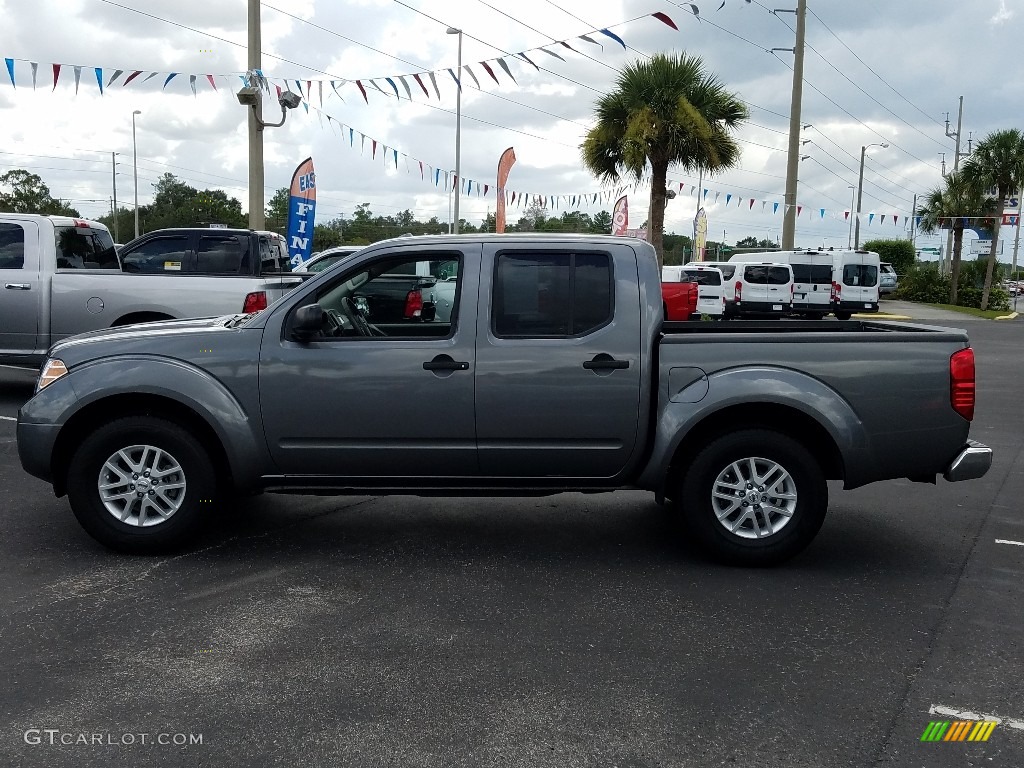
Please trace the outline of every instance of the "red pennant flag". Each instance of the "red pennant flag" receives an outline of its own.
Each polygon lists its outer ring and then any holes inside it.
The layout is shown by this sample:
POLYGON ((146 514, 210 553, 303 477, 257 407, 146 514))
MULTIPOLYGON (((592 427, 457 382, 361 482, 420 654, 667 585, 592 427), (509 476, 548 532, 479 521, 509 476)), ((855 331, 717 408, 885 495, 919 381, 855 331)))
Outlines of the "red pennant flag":
POLYGON ((53 90, 55 90, 58 80, 61 68, 61 64, 56 64, 56 63, 52 65, 53 77, 53 90))
POLYGON ((799 217, 802 211, 802 206, 797 206, 797 217, 799 217))
POLYGON ((752 209, 753 206, 755 202, 755 199, 751 198, 749 201, 749 205, 748 210, 752 209))
POLYGON ((282 91, 281 87, 275 84, 276 92, 279 100, 282 94, 282 91))
POLYGON ((651 14, 650 15, 673 29, 678 31, 678 27, 674 22, 668 15, 664 13, 659 11, 651 14))
POLYGON ((421 180, 425 179, 424 178, 424 174, 423 163, 422 161, 418 161, 421 174, 421 180))
POLYGON ((899 216, 898 215, 894 215, 894 225, 897 225, 899 216))
POLYGON ((123 87, 129 84, 135 78, 143 72, 141 71, 135 71, 127 78, 122 85, 123 87))
POLYGON ((483 189, 483 195, 487 197, 489 186, 488 184, 484 184, 483 189))
POLYGON ((491 76, 494 81, 500 85, 500 83, 497 78, 495 74, 489 65, 485 62, 480 62, 483 67, 487 73, 491 76))
POLYGON ((850 211, 845 211, 844 214, 844 221, 845 221, 849 219, 850 211))
POLYGON ((364 87, 361 83, 360 80, 356 80, 355 82, 360 92, 364 96, 364 100, 368 105, 368 100, 367 93, 364 87))
POLYGON ((372 159, 375 159, 375 154, 377 146, 377 142, 375 139, 371 139, 372 145, 372 159))
POLYGON ((214 75, 211 74, 207 74, 206 76, 211 85, 216 92, 217 89, 216 84, 214 79, 214 75))
POLYGON ((413 76, 416 81, 420 86, 423 91, 424 95, 429 98, 429 93, 422 80, 420 74, 414 74, 413 76))

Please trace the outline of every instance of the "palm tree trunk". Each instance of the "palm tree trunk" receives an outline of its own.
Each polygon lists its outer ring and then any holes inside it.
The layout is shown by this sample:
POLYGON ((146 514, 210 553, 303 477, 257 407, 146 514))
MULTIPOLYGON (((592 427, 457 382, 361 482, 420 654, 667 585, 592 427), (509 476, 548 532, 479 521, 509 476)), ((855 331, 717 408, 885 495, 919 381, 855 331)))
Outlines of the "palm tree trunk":
POLYGON ((963 238, 963 229, 954 227, 953 232, 953 250, 951 256, 951 273, 950 304, 956 305, 958 297, 958 281, 960 272, 963 238))
POLYGON ((993 218, 992 239, 981 301, 981 310, 987 310, 991 289, 997 252, 999 233, 1002 221, 1002 206, 1006 196, 1005 191, 1000 185, 997 189, 997 215, 993 218))
POLYGON ((652 159, 652 170, 650 200, 650 209, 648 215, 648 240, 655 249, 657 256, 659 272, 664 263, 663 243, 666 196, 667 162, 661 162, 652 159))

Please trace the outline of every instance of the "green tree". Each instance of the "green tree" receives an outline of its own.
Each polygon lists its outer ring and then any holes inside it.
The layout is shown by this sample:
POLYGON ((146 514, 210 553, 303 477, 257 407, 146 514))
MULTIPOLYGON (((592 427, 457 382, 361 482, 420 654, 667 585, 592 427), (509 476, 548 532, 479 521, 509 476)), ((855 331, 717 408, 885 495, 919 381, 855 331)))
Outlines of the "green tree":
POLYGON ((290 195, 288 188, 278 188, 266 206, 265 213, 268 230, 284 234, 287 228, 289 211, 290 195))
POLYGON ((978 143, 973 153, 964 164, 963 173, 970 183, 981 189, 995 188, 997 208, 993 216, 992 239, 981 302, 981 309, 987 309, 992 286, 993 275, 996 262, 999 233, 1002 222, 1002 203, 1007 197, 1019 191, 1024 183, 1024 136, 1017 128, 991 133, 978 143))
POLYGON ((602 210, 592 217, 592 223, 590 231, 593 234, 610 234, 612 230, 612 217, 610 212, 606 210, 602 210))
POLYGON ((707 72, 699 56, 657 54, 649 59, 628 63, 619 74, 613 91, 599 99, 596 106, 597 124, 588 132, 582 145, 582 158, 585 166, 601 180, 616 183, 624 173, 639 182, 649 166, 651 187, 648 236, 657 253, 660 266, 663 261, 663 236, 667 173, 670 164, 678 164, 683 172, 703 171, 706 177, 737 165, 740 155, 739 145, 732 134, 749 115, 746 106, 715 77, 707 72))
POLYGON ((880 239, 867 242, 862 245, 863 250, 872 251, 878 253, 882 262, 890 263, 898 275, 902 275, 908 273, 916 263, 916 250, 914 246, 909 240, 901 239, 880 239))
MULTIPOLYGON (((995 207, 994 201, 986 199, 979 187, 958 171, 947 175, 944 186, 932 189, 916 212, 920 219, 919 227, 923 232, 932 233, 939 229, 952 228, 953 238, 949 303, 958 304, 958 295, 964 230, 971 219, 992 214, 995 207)), ((898 274, 907 273, 893 264, 898 274)), ((865 247, 873 251, 872 243, 866 243, 865 247)))
POLYGON ((48 186, 44 183, 41 177, 22 169, 15 169, 0 175, 0 210, 15 213, 74 216, 80 216, 79 212, 62 201, 53 197, 48 186))

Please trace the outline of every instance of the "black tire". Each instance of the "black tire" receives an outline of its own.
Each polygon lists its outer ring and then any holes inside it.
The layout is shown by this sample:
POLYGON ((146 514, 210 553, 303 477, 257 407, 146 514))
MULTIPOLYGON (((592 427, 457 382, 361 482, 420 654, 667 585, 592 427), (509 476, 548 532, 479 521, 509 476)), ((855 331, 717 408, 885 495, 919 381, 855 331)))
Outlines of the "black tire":
MULTIPOLYGON (((121 552, 136 554, 149 554, 173 551, 192 538, 214 504, 217 488, 215 471, 211 459, 198 440, 180 426, 161 418, 146 416, 133 416, 116 420, 99 428, 84 439, 73 454, 68 471, 67 484, 68 497, 75 516, 88 533, 101 544, 121 552), (169 455, 181 470, 165 477, 163 482, 175 485, 183 479, 184 488, 165 491, 153 500, 165 505, 178 504, 177 508, 161 521, 138 525, 138 514, 126 516, 136 524, 121 521, 106 507, 100 495, 100 476, 106 462, 118 452, 133 446, 152 446, 169 455)), ((152 522, 159 518, 147 505, 140 518, 152 522)), ((133 507, 128 508, 138 510, 142 502, 129 497, 133 507)), ((135 480, 126 480, 134 492, 135 480)))
POLYGON ((851 312, 842 311, 838 311, 834 313, 838 320, 843 321, 850 320, 852 316, 851 312))
MULTIPOLYGON (((828 489, 822 469, 809 451, 789 436, 769 429, 749 429, 728 434, 715 439, 694 458, 683 474, 678 495, 684 524, 706 551, 715 558, 731 564, 747 566, 769 566, 781 563, 798 554, 810 544, 824 521, 828 503, 828 489), (751 459, 762 459, 779 465, 789 476, 791 485, 766 486, 766 492, 757 498, 766 502, 765 508, 772 509, 771 504, 785 506, 788 501, 767 497, 772 491, 796 493, 789 516, 773 513, 769 520, 765 512, 753 513, 753 519, 766 528, 771 523, 776 531, 760 538, 746 538, 755 534, 749 512, 742 506, 732 514, 748 518, 739 527, 740 533, 731 532, 719 519, 712 497, 719 476, 731 481, 730 466, 751 459)), ((737 483, 742 493, 757 493, 757 486, 748 490, 745 482, 737 483)), ((725 517, 729 523, 741 522, 735 517, 725 517)), ((747 472, 749 463, 740 468, 747 472)), ((727 501, 716 502, 725 506, 727 501)))

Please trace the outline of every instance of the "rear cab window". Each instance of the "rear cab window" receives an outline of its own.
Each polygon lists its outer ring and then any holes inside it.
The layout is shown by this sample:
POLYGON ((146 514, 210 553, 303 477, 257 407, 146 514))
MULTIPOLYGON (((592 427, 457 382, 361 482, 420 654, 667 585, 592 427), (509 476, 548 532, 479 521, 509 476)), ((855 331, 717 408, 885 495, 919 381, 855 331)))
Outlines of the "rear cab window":
POLYGON ((196 251, 195 272, 200 274, 219 275, 252 275, 251 257, 249 252, 250 238, 246 236, 234 235, 204 235, 200 235, 196 251))
POLYGON ((169 235, 156 237, 128 250, 122 251, 121 257, 124 271, 137 273, 160 274, 164 273, 177 274, 187 271, 190 254, 189 237, 185 235, 169 235))
POLYGON ((613 276, 611 255, 604 252, 572 252, 515 250, 496 254, 491 324, 493 334, 499 338, 568 338, 586 335, 608 324, 613 316, 613 276))
POLYGON ((8 270, 23 269, 25 265, 25 233, 22 225, 10 223, 0 223, 0 270, 8 270))

